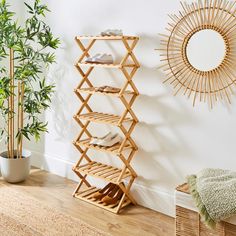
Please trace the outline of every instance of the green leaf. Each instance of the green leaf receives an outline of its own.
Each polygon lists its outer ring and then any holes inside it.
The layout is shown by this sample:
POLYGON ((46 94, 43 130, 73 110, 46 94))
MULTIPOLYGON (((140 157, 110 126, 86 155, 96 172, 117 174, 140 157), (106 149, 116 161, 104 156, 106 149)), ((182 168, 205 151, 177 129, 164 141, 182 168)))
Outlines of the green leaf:
MULTIPOLYGON (((23 107, 25 120, 23 128, 17 132, 16 137, 18 141, 24 138, 29 140, 33 137, 37 140, 39 140, 42 133, 47 132, 47 124, 40 121, 39 117, 50 105, 54 87, 54 84, 47 84, 43 75, 48 66, 56 61, 54 50, 58 48, 60 42, 59 39, 54 36, 49 26, 43 20, 49 10, 47 6, 42 4, 40 0, 34 0, 32 4, 24 3, 25 8, 28 13, 27 18, 24 25, 20 25, 14 17, 15 13, 9 10, 9 6, 5 0, 0 0, 0 112, 5 122, 5 126, 7 126, 8 117, 17 115, 9 110, 8 103, 9 96, 12 95, 10 84, 9 69, 3 65, 8 65, 9 52, 9 48, 14 49, 14 59, 15 63, 14 72, 14 85, 23 84, 24 86, 24 90, 23 103, 17 101, 17 94, 13 94, 16 101, 15 104, 19 107, 23 107)), ((0 130, 0 137, 4 129, 0 130)), ((10 140, 7 136, 7 142, 10 140)), ((19 90, 15 89, 16 93, 19 90)))
POLYGON ((31 12, 33 13, 34 12, 32 7, 30 5, 25 2, 24 3, 30 11, 31 12))

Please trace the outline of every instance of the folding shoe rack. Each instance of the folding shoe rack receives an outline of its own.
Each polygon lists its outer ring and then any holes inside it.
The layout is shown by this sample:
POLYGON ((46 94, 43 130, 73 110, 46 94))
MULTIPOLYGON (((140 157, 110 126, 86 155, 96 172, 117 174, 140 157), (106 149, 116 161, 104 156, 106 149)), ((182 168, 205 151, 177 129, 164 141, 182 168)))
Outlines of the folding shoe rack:
POLYGON ((137 175, 131 165, 131 161, 138 148, 131 136, 131 134, 138 120, 131 107, 139 93, 132 79, 137 70, 140 66, 133 52, 139 38, 131 36, 78 36, 75 39, 83 53, 75 65, 82 77, 82 80, 74 91, 82 103, 82 105, 74 117, 82 129, 74 144, 81 154, 80 158, 73 168, 73 170, 81 180, 72 195, 75 197, 115 213, 119 213, 121 209, 131 203, 137 204, 130 193, 131 187, 137 175), (122 42, 127 52, 119 64, 104 64, 88 63, 84 62, 86 58, 90 56, 89 51, 93 46, 97 40, 118 40, 122 42), (119 69, 124 74, 125 80, 124 86, 117 93, 113 93, 97 91, 89 79, 89 76, 95 67, 114 68, 119 69), (92 137, 93 137, 88 128, 91 122, 113 125, 118 127, 124 135, 123 141, 111 147, 102 147, 89 144, 92 137), (96 200, 92 197, 99 189, 92 186, 87 179, 89 175, 97 178, 101 178, 109 183, 113 183, 119 186, 123 192, 123 196, 116 204, 110 205, 105 205, 101 200, 96 200), (118 97, 126 109, 121 116, 110 114, 94 112, 89 105, 89 101, 92 95, 97 93, 104 95, 118 97), (122 164, 122 168, 118 168, 93 161, 89 156, 88 151, 92 149, 118 156, 122 164), (87 47, 83 42, 89 41, 87 47), (86 71, 81 68, 87 67, 86 71))

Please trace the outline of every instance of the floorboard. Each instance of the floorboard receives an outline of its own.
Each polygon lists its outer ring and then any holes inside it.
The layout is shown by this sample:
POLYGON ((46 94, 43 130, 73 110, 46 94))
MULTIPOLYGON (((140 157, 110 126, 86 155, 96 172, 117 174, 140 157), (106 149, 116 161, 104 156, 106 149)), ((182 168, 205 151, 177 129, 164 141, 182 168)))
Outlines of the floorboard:
POLYGON ((74 198, 72 197, 72 193, 75 188, 76 184, 75 182, 49 173, 38 169, 33 169, 31 175, 25 182, 18 184, 8 185, 21 191, 25 192, 51 207, 77 218, 78 218, 99 229, 109 233, 115 236, 170 236, 174 235, 174 219, 157 212, 148 209, 140 206, 129 206, 123 210, 122 214, 118 215, 111 213, 74 198))

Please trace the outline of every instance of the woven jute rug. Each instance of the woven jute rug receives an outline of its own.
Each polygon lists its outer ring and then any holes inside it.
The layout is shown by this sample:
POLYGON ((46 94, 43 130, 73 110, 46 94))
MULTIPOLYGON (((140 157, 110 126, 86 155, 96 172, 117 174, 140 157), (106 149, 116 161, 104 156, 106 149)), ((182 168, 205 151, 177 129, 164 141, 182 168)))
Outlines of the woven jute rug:
POLYGON ((36 199, 28 196, 27 194, 17 190, 11 188, 5 185, 0 184, 0 235, 3 236, 104 236, 108 234, 101 232, 84 222, 80 220, 60 212, 43 204, 36 199))

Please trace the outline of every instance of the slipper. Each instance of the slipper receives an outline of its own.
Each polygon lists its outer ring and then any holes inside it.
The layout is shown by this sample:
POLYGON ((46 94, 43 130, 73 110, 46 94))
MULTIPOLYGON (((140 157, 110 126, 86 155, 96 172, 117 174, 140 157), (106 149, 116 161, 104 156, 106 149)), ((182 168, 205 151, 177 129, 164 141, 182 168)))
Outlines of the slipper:
POLYGON ((118 185, 116 185, 118 186, 114 188, 109 194, 102 198, 102 202, 106 204, 106 205, 117 204, 118 202, 122 197, 124 193, 118 185))
POLYGON ((95 57, 93 62, 95 63, 106 64, 113 64, 113 58, 111 54, 104 54, 100 55, 96 57, 95 57))
POLYGON ((121 89, 110 86, 102 86, 98 87, 95 87, 95 91, 98 92, 114 93, 119 93, 121 89))
POLYGON ((101 142, 101 140, 107 139, 111 136, 112 136, 111 132, 107 133, 105 136, 101 137, 92 137, 89 143, 91 145, 98 145, 99 142, 101 142))
POLYGON ((101 139, 101 141, 97 143, 98 146, 109 147, 110 147, 120 142, 121 142, 121 136, 120 138, 119 134, 115 134, 111 136, 110 134, 108 137, 107 137, 103 139, 101 139))
POLYGON ((113 64, 113 59, 112 55, 108 54, 101 54, 99 53, 92 57, 88 57, 85 61, 87 63, 93 63, 108 64, 113 64))
POLYGON ((115 187, 115 185, 116 184, 111 183, 107 184, 103 189, 101 189, 97 192, 92 195, 92 199, 93 198, 97 200, 100 200, 110 193, 115 187))
POLYGON ((99 53, 97 54, 94 55, 94 56, 86 58, 85 62, 86 62, 90 63, 95 61, 95 57, 96 58, 100 56, 102 55, 99 53))
POLYGON ((100 87, 96 87, 95 90, 97 92, 103 92, 104 90, 107 86, 102 86, 100 87))
POLYGON ((120 91, 120 89, 118 88, 112 87, 110 86, 106 86, 103 90, 103 92, 112 93, 119 93, 120 91))

